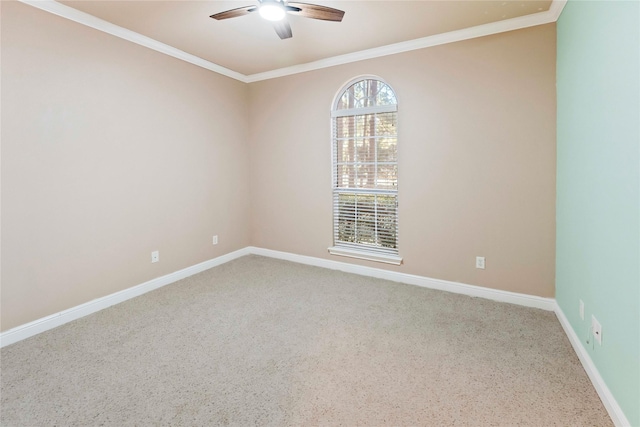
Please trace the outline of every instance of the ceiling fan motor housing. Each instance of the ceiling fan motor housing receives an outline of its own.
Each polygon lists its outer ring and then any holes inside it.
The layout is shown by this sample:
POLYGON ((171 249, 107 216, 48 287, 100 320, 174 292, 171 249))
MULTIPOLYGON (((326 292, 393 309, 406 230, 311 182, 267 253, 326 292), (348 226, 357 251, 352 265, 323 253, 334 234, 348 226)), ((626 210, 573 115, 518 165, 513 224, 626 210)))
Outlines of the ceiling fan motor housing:
POLYGON ((261 0, 259 8, 259 14, 265 19, 271 21, 278 21, 282 20, 285 16, 285 3, 281 0, 261 0))
POLYGON ((341 22, 345 12, 340 10, 324 6, 306 3, 290 2, 283 0, 258 0, 259 6, 251 5, 220 12, 210 16, 212 18, 218 20, 223 20, 247 15, 258 10, 260 15, 265 19, 273 22, 273 26, 276 32, 281 39, 287 39, 292 37, 291 27, 285 17, 287 13, 302 17, 327 21, 341 22))

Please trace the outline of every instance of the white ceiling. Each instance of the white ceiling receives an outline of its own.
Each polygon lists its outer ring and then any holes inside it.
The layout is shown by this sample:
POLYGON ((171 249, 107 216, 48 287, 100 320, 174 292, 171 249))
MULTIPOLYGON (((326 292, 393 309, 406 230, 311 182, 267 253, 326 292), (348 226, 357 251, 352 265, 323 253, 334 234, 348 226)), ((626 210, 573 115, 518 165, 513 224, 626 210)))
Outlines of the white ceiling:
MULTIPOLYGON (((496 32, 549 22, 551 0, 503 0, 493 1, 477 0, 409 1, 397 0, 375 1, 348 1, 304 0, 346 11, 341 23, 322 21, 289 15, 288 19, 293 31, 293 38, 282 40, 277 36, 270 23, 255 14, 219 21, 213 20, 208 16, 222 11, 247 5, 257 4, 257 0, 209 1, 174 0, 170 1, 138 1, 82 0, 75 1, 48 2, 57 10, 73 8, 80 11, 147 37, 211 63, 240 74, 240 79, 261 74, 270 75, 276 70, 289 69, 339 56, 363 57, 363 51, 378 51, 370 57, 409 49, 407 43, 415 48, 436 44, 433 40, 443 35, 469 28, 487 28, 477 35, 490 33, 489 28, 497 28, 496 32), (393 49, 401 44, 404 49, 393 49)), ((47 9, 41 5, 25 0, 28 4, 47 9)), ((470 38, 460 35, 457 39, 470 38)), ((117 35, 118 31, 107 31, 117 35)))

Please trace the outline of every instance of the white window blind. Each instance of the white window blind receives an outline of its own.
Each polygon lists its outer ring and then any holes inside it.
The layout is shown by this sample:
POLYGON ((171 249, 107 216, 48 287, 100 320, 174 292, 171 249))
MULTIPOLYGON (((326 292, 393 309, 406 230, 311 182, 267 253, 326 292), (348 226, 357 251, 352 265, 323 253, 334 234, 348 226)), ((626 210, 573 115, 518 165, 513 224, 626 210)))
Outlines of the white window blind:
POLYGON ((362 79, 348 86, 339 97, 332 113, 333 145, 333 192, 334 246, 332 253, 357 257, 358 253, 363 253, 362 258, 398 263, 398 222, 397 101, 393 90, 384 82, 374 79, 362 79))

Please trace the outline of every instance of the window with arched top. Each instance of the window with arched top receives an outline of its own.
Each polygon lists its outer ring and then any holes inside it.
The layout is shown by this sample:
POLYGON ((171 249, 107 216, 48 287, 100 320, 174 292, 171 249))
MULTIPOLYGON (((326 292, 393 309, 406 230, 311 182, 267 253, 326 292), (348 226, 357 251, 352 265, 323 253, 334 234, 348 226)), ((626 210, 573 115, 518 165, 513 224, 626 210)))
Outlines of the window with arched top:
POLYGON ((343 87, 335 99, 332 110, 332 130, 333 212, 334 246, 329 249, 329 253, 395 264, 401 264, 398 249, 398 194, 397 127, 397 97, 389 85, 377 77, 362 77, 352 81, 343 87))

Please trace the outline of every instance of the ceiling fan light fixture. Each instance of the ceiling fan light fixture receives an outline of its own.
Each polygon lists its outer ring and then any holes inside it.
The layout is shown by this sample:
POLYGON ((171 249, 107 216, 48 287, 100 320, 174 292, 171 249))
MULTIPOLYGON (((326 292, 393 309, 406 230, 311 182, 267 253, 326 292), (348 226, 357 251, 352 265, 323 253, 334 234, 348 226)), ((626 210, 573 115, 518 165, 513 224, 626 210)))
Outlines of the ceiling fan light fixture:
POLYGON ((259 8, 259 12, 260 16, 267 20, 272 21, 278 21, 282 20, 285 16, 285 11, 281 3, 277 2, 270 3, 265 3, 261 4, 259 8))

